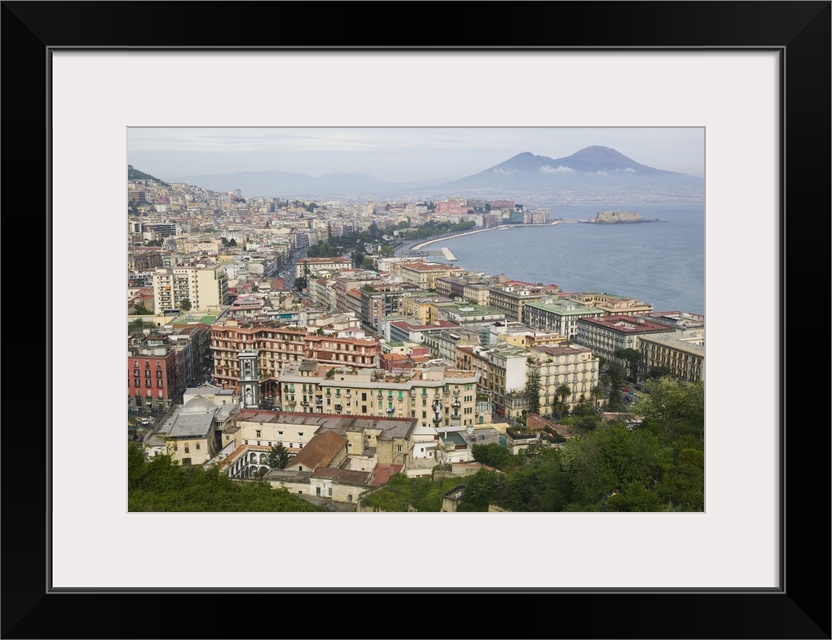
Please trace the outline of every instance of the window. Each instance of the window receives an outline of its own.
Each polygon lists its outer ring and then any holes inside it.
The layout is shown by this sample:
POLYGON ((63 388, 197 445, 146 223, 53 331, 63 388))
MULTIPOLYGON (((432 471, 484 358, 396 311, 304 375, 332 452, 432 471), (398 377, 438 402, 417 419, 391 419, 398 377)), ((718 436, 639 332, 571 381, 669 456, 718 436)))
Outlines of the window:
POLYGON ((146 378, 150 378, 151 376, 151 371, 148 369, 146 369, 145 372, 145 376, 146 378))
POLYGON ((184 453, 189 453, 189 443, 185 443, 184 446, 184 453))
POLYGON ((298 436, 301 437, 305 436, 304 435, 304 433, 303 432, 299 432, 298 436))
POLYGON ((283 431, 279 431, 278 434, 280 436, 284 435, 283 434, 283 431))
POLYGON ((353 494, 348 494, 347 497, 347 501, 350 503, 354 502, 353 501, 353 494))
POLYGON ((261 430, 256 430, 256 438, 260 438, 261 436, 261 430))
MULTIPOLYGON (((152 380, 148 379, 146 379, 145 382, 145 387, 148 388, 152 387, 152 380)), ((149 390, 148 393, 150 393, 149 390)))
POLYGON ((332 497, 333 492, 332 487, 329 487, 328 490, 328 496, 331 497, 332 497))
POLYGON ((401 453, 402 451, 402 445, 397 445, 396 447, 397 453, 401 453))
POLYGON ((162 377, 162 371, 157 369, 156 374, 157 379, 161 379, 162 377))
POLYGON ((163 381, 161 380, 157 380, 157 386, 158 388, 162 388, 163 386, 163 381))
POLYGON ((134 379, 134 386, 139 387, 141 386, 141 381, 139 378, 135 378, 137 379, 134 379))

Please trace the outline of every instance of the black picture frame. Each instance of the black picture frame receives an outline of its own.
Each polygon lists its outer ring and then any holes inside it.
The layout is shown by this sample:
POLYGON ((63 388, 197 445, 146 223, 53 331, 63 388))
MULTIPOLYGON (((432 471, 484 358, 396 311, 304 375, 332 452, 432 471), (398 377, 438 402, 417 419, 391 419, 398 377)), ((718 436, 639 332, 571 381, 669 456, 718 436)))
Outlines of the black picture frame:
MULTIPOLYGON (((213 591, 201 593, 164 591, 56 593, 49 589, 48 537, 51 476, 48 444, 51 430, 79 420, 78 410, 49 406, 50 328, 66 310, 51 308, 47 270, 43 340, 29 324, 14 323, 14 307, 8 313, 3 367, 5 390, 2 459, 2 638, 223 637, 495 637, 648 638, 830 638, 829 407, 808 388, 827 381, 810 375, 817 345, 798 340, 787 325, 787 311, 797 320, 796 295, 787 306, 786 292, 814 291, 821 275, 818 258, 828 259, 830 202, 830 1, 816 2, 486 2, 482 3, 108 2, 2 2, 2 198, 6 256, 20 256, 26 238, 46 237, 44 266, 50 264, 49 52, 62 48, 102 50, 136 47, 165 49, 330 48, 425 48, 483 50, 513 48, 779 50, 784 88, 781 98, 782 200, 780 394, 782 519, 781 589, 728 592, 691 589, 672 593, 616 592, 588 589, 562 593, 538 592, 403 590, 399 592, 316 590, 292 593, 213 591), (786 403, 786 377, 801 382, 786 403), (274 613, 249 617, 252 610, 263 608, 274 613)), ((8 296, 19 295, 7 268, 8 296)), ((819 292, 825 302, 829 286, 819 292)))

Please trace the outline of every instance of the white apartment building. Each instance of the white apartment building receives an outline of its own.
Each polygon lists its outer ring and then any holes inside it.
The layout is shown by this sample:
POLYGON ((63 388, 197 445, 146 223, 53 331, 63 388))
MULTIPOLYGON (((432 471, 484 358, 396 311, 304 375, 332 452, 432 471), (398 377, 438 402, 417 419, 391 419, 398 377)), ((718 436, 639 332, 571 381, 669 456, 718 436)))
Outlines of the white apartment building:
POLYGON ((181 300, 188 299, 193 310, 216 308, 228 304, 228 280, 225 267, 221 266, 201 267, 178 267, 156 269, 153 275, 154 304, 157 312, 180 308, 181 300))

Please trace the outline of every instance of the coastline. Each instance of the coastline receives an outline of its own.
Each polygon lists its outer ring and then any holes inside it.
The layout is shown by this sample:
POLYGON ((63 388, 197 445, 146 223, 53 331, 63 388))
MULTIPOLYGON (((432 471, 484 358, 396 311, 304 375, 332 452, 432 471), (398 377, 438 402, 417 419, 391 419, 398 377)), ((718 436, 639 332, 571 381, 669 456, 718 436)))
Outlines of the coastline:
POLYGON ((541 224, 525 224, 503 225, 472 230, 439 237, 422 241, 406 249, 412 251, 419 250, 431 244, 468 235, 485 232, 499 230, 507 230, 515 228, 550 226, 556 225, 562 222, 569 222, 562 220, 557 220, 552 222, 541 224))

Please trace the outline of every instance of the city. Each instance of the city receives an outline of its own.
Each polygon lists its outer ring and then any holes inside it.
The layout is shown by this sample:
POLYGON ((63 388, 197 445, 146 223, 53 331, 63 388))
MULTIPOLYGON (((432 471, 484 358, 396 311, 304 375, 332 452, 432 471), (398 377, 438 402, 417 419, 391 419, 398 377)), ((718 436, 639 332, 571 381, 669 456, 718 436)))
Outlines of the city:
MULTIPOLYGON (((439 241, 476 230, 497 233, 516 225, 543 225, 571 221, 552 219, 548 210, 507 199, 449 197, 438 200, 351 203, 252 196, 237 190, 222 192, 159 180, 130 166, 128 180, 128 439, 145 461, 164 460, 175 466, 211 470, 240 484, 265 485, 296 500, 281 509, 455 511, 567 510, 700 511, 704 510, 704 315, 684 309, 654 309, 652 303, 617 294, 562 290, 557 284, 523 282, 506 275, 466 270, 439 241), (520 477, 540 483, 543 474, 556 475, 538 496, 517 496, 520 477), (611 438, 626 450, 620 461, 589 454, 611 438)), ((131 501, 131 510, 163 510, 145 495, 131 501)), ((199 510, 180 503, 171 510, 199 510)))

